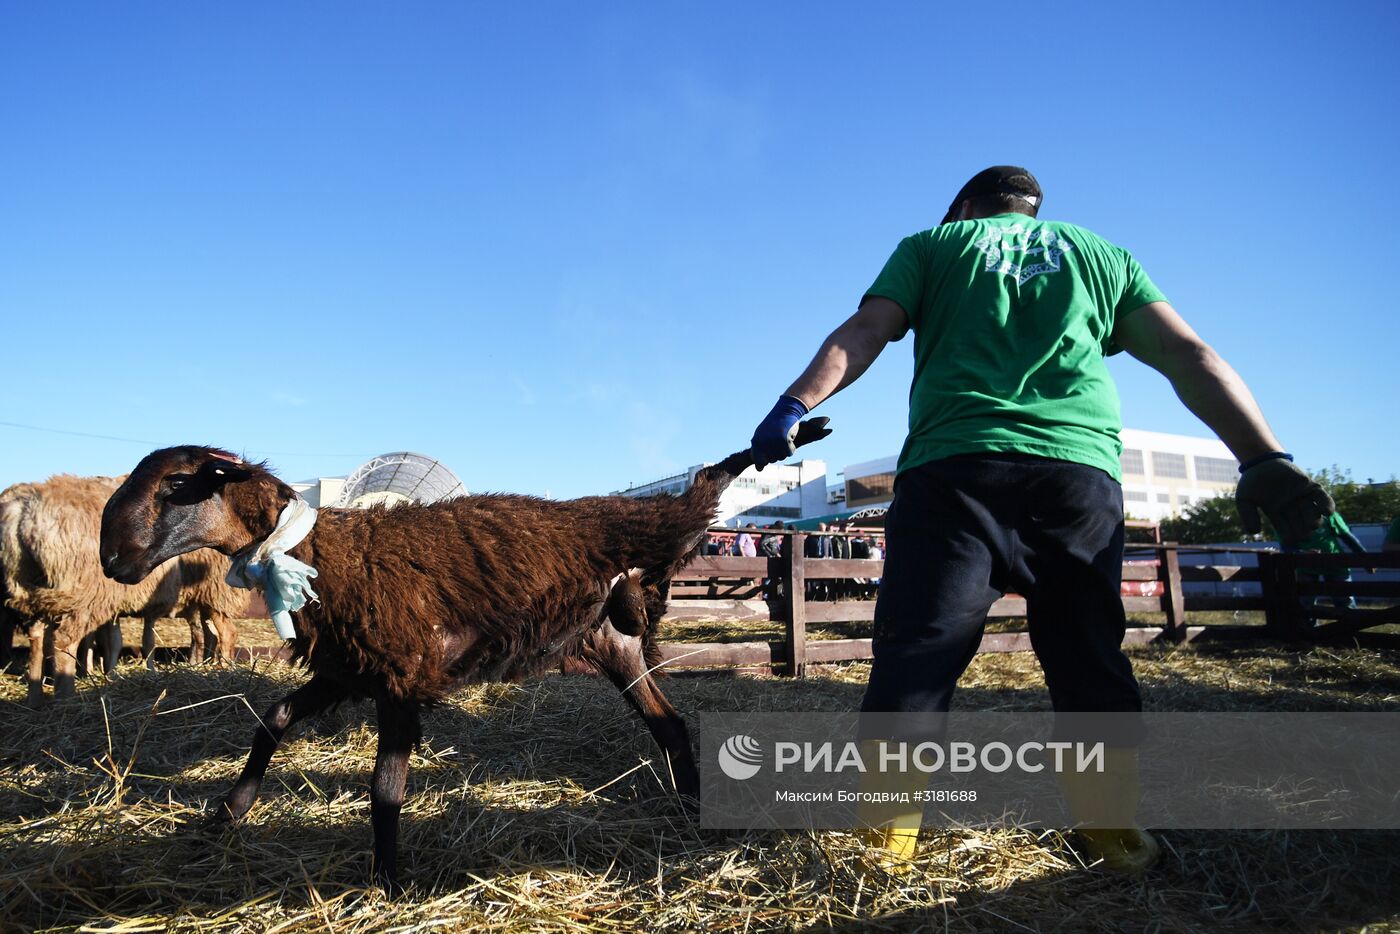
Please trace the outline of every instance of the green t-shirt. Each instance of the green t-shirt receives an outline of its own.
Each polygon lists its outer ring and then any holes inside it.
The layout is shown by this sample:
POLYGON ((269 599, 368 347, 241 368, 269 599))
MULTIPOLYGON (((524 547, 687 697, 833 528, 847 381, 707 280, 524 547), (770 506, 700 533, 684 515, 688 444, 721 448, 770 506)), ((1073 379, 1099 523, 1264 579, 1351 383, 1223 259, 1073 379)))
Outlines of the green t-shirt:
POLYGON ((942 225, 904 238, 866 294, 894 300, 906 311, 915 335, 915 369, 910 394, 909 434, 899 458, 898 472, 957 453, 1019 452, 1091 465, 1120 480, 1121 422, 1118 395, 1103 358, 1120 350, 1111 339, 1117 317, 1164 297, 1130 254, 1082 227, 1011 214, 942 225))

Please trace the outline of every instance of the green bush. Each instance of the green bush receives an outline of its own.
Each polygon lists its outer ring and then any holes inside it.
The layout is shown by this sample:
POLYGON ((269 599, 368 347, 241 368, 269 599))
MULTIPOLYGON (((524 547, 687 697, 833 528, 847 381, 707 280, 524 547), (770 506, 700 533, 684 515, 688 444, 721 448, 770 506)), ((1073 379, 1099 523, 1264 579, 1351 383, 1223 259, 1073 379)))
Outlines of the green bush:
MULTIPOLYGON (((1389 523, 1400 514, 1400 483, 1393 478, 1384 483, 1356 482, 1349 472, 1334 466, 1311 474, 1332 496, 1340 512, 1349 525, 1364 523, 1389 523)), ((1164 520, 1161 524, 1162 540, 1193 544, 1225 543, 1244 540, 1245 534, 1240 522, 1231 491, 1197 503, 1185 509, 1180 517, 1164 520)), ((1274 538, 1274 532, 1265 518, 1265 538, 1274 538)))

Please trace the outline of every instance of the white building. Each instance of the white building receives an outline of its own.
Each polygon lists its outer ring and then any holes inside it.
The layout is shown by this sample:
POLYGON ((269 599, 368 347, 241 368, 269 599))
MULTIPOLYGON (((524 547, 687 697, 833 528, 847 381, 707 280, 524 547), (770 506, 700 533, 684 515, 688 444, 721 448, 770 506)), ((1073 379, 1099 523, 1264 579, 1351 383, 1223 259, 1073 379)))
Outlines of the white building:
MULTIPOLYGON (((821 460, 803 460, 793 464, 773 464, 760 472, 750 466, 721 494, 716 524, 740 525, 752 522, 761 526, 779 519, 790 521, 828 513, 827 497, 826 462, 821 460)), ((690 488, 697 473, 709 464, 701 464, 671 476, 616 492, 629 496, 643 496, 659 493, 679 494, 690 488)))
MULTIPOLYGON (((1120 436, 1124 447, 1121 458, 1125 515, 1131 518, 1157 520, 1177 515, 1188 505, 1232 491, 1238 480, 1238 462, 1220 440, 1123 428, 1120 436)), ((849 510, 888 505, 892 499, 897 457, 891 456, 848 466, 845 470, 844 505, 849 510)))
POLYGON ((1121 433, 1123 450, 1120 460, 1122 466, 1125 514, 1135 518, 1159 519, 1178 515, 1185 507, 1233 490, 1239 480, 1238 463, 1225 444, 1217 439, 1168 434, 1125 428, 1121 433))

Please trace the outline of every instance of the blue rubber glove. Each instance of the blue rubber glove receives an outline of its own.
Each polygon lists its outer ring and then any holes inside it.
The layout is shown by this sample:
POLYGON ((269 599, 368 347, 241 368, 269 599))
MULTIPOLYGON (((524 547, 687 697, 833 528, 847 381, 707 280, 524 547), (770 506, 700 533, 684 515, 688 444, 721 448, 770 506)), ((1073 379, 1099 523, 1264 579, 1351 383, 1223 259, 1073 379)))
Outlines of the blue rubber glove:
POLYGON ((769 464, 790 457, 796 450, 794 440, 800 420, 808 414, 808 408, 799 399, 784 395, 779 397, 773 408, 757 427, 751 441, 751 450, 756 468, 761 470, 769 464))

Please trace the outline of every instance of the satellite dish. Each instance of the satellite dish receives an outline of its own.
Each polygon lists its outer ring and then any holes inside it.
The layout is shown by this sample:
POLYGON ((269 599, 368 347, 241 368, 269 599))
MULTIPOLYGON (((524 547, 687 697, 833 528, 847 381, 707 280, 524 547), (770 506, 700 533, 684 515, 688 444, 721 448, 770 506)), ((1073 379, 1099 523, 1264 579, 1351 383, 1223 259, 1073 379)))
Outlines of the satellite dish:
POLYGON ((378 456, 357 468, 346 480, 338 497, 332 506, 336 508, 366 508, 375 504, 396 505, 409 502, 425 504, 467 495, 467 490, 452 471, 435 459, 413 452, 396 452, 378 456))

